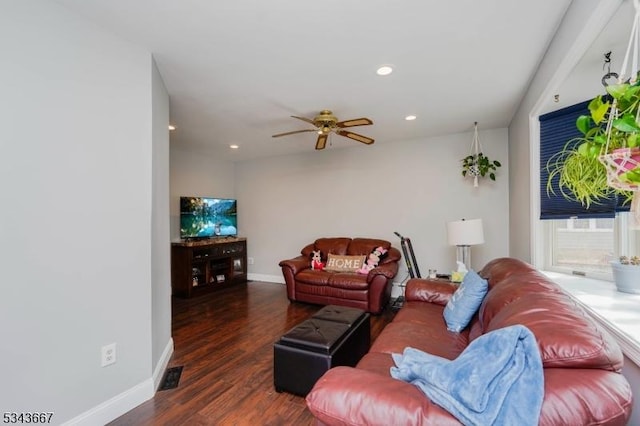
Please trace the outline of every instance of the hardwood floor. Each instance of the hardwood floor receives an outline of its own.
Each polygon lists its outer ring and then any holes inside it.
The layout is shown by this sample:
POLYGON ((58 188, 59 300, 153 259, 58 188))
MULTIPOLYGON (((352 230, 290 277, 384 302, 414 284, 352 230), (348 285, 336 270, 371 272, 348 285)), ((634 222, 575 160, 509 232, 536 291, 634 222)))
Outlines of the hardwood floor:
MULTIPOLYGON (((256 281, 189 299, 173 299, 172 304, 172 334, 174 341, 174 352, 168 367, 184 366, 178 388, 157 392, 153 398, 113 421, 111 425, 313 425, 313 418, 306 407, 304 398, 289 394, 275 392, 273 385, 273 344, 281 335, 316 312, 321 307, 299 303, 290 303, 286 297, 284 285, 256 281)), ((388 308, 382 315, 371 316, 372 342, 394 315, 388 308)))

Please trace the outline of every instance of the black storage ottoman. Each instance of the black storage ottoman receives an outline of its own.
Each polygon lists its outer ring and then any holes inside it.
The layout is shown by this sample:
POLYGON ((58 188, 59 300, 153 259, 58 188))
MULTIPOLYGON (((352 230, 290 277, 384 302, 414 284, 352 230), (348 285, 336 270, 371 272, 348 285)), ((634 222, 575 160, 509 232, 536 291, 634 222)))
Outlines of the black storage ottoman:
POLYGON ((369 349, 370 343, 370 327, 369 314, 359 309, 329 305, 323 308, 309 319, 301 323, 282 336, 274 345, 274 385, 277 392, 285 391, 305 397, 310 391, 317 380, 329 369, 335 366, 355 366, 369 349))

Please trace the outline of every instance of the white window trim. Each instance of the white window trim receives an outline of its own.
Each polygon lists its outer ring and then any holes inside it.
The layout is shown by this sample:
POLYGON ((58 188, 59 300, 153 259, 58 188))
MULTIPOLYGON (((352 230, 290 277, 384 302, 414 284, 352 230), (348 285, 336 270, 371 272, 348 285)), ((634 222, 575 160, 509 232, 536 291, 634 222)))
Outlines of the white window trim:
MULTIPOLYGON (((573 267, 568 266, 564 267, 554 264, 554 255, 553 251, 556 246, 552 242, 554 239, 554 230, 552 224, 553 220, 541 220, 539 228, 543 231, 540 235, 539 243, 544 249, 544 256, 541 258, 542 262, 536 265, 539 269, 562 274, 570 275, 574 274, 582 276, 586 273, 586 277, 597 280, 608 281, 613 281, 613 274, 611 270, 607 272, 586 271, 582 271, 578 274, 573 267), (554 246, 550 250, 548 246, 554 246)), ((621 231, 622 227, 626 226, 627 221, 625 215, 621 217, 615 217, 613 230, 615 241, 626 245, 631 240, 621 231)), ((613 258, 619 257, 618 247, 614 247, 613 258)), ((590 232, 598 232, 594 230, 590 232)))

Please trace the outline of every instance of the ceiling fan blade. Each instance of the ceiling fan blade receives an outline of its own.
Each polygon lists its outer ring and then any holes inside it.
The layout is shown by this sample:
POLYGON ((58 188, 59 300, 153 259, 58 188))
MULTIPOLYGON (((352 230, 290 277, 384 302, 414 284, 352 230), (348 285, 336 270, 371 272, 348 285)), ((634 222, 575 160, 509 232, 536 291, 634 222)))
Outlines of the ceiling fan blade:
POLYGON ((300 133, 309 132, 315 132, 318 130, 314 129, 308 129, 306 130, 300 130, 287 132, 273 135, 271 136, 275 138, 288 135, 300 133))
POLYGON ((370 125, 374 123, 369 119, 367 118, 359 118, 357 119, 347 120, 339 122, 336 123, 336 126, 341 128, 365 125, 370 125))
POLYGON ((326 143, 328 136, 327 134, 320 134, 318 137, 317 142, 315 148, 317 150, 321 150, 325 148, 326 143))
POLYGON ((292 116, 290 117, 295 118, 306 122, 311 124, 315 126, 316 125, 314 121, 311 119, 303 117, 296 116, 292 116))
POLYGON ((367 144, 372 144, 374 143, 374 139, 361 135, 347 131, 343 130, 337 130, 336 133, 342 136, 353 139, 362 143, 367 144))

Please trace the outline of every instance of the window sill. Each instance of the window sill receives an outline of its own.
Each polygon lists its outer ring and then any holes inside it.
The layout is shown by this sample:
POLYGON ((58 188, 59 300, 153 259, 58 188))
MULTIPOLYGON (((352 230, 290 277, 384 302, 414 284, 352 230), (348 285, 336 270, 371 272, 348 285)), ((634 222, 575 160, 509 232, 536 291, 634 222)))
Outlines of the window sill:
POLYGON ((640 295, 630 294, 618 292, 612 282, 598 280, 546 271, 541 272, 559 285, 616 338, 625 356, 640 367, 640 316, 640 295))

